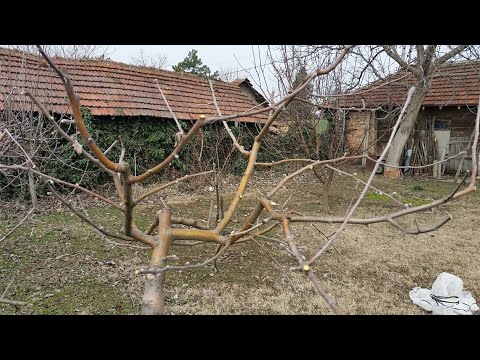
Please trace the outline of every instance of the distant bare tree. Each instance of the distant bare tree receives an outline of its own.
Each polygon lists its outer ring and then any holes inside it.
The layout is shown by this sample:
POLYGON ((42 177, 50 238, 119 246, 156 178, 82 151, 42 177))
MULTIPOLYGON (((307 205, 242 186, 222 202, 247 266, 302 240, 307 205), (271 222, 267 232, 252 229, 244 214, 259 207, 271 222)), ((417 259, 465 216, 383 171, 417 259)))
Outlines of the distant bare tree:
POLYGON ((155 69, 164 69, 167 62, 167 56, 162 54, 152 55, 146 55, 143 49, 140 49, 138 55, 130 58, 132 64, 140 66, 147 67, 155 69))
POLYGON ((245 77, 243 72, 242 71, 242 70, 237 67, 220 67, 219 70, 219 78, 223 81, 228 82, 245 77))
MULTIPOLYGON (((456 57, 463 53, 470 51, 470 55, 477 55, 473 48, 471 50, 469 45, 449 46, 428 45, 428 46, 421 45, 409 46, 409 52, 416 55, 410 62, 405 61, 398 52, 398 46, 384 45, 383 49, 387 55, 398 63, 402 70, 408 71, 414 75, 417 83, 417 91, 412 101, 408 110, 408 116, 401 125, 393 141, 391 149, 386 160, 387 164, 396 166, 400 165, 401 157, 404 148, 410 136, 412 130, 416 122, 421 106, 426 95, 431 86, 433 74, 439 66, 456 57)), ((395 176, 399 177, 401 172, 395 171, 395 176)))
MULTIPOLYGON (((44 45, 43 47, 48 55, 54 57, 59 57, 73 59, 107 59, 114 51, 110 49, 108 45, 44 45)), ((38 54, 38 51, 36 47, 32 45, 17 45, 13 46, 9 46, 9 48, 33 53, 38 54)))

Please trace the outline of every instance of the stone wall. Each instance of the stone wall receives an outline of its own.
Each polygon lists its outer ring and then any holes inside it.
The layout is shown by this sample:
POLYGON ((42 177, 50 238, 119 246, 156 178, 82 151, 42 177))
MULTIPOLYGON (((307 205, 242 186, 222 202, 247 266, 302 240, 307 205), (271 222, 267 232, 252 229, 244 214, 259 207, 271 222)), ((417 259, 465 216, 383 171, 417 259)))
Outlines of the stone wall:
POLYGON ((368 154, 375 154, 375 148, 374 144, 376 140, 376 126, 375 113, 370 111, 353 111, 348 113, 346 123, 346 141, 348 153, 352 155, 363 153, 366 146, 368 154))

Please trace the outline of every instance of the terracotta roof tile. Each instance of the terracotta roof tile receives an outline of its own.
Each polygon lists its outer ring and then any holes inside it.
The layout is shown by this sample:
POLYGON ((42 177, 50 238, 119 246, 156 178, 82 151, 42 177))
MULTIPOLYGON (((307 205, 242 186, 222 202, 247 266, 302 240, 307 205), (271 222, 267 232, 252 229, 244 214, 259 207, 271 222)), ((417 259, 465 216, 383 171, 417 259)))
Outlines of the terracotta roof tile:
MULTIPOLYGON (((73 60, 54 58, 54 62, 70 76, 81 104, 90 108, 94 116, 104 115, 109 116, 145 116, 167 118, 172 118, 154 80, 159 82, 161 88, 177 118, 184 120, 198 119, 201 114, 208 116, 216 114, 216 110, 208 81, 190 74, 182 74, 164 70, 158 70, 124 64, 106 60, 73 60)), ((30 102, 27 97, 19 95, 24 89, 30 89, 50 111, 61 113, 68 111, 68 103, 64 87, 59 78, 53 70, 45 66, 44 60, 38 56, 20 51, 0 48, 0 109, 3 108, 6 94, 12 94, 8 97, 13 103, 30 102)), ((227 83, 219 81, 213 81, 216 98, 223 115, 245 112, 258 105, 240 88, 241 84, 251 85, 246 78, 238 82, 227 83)), ((267 113, 236 119, 243 122, 266 122, 267 113)), ((257 99, 259 94, 251 87, 253 93, 257 99)))
MULTIPOLYGON (((461 62, 446 64, 439 67, 433 75, 432 84, 430 89, 427 93, 423 102, 423 106, 477 106, 480 94, 480 61, 461 61, 461 62)), ((401 106, 405 100, 409 88, 415 84, 415 79, 412 74, 405 72, 398 72, 386 78, 385 82, 389 82, 407 75, 407 77, 392 83, 379 87, 385 81, 378 81, 373 83, 358 90, 362 92, 361 94, 344 97, 341 101, 341 106, 352 107, 362 107, 362 99, 364 99, 366 107, 372 107, 392 105, 395 106, 401 106), (363 92, 363 91, 373 88, 371 91, 363 92)))

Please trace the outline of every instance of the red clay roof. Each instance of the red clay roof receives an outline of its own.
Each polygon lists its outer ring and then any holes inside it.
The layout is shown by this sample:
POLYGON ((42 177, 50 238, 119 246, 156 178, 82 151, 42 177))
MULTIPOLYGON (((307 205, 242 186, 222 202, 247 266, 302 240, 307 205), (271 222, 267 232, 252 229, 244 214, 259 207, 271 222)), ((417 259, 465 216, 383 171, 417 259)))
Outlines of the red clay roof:
MULTIPOLYGON (((56 65, 69 74, 81 104, 91 109, 93 116, 144 116, 166 118, 172 118, 160 93, 155 82, 156 78, 176 117, 181 120, 198 119, 200 115, 211 116, 217 113, 208 81, 197 76, 124 64, 107 60, 75 60, 52 58, 56 65)), ((19 94, 29 88, 50 111, 61 114, 69 114, 70 110, 64 87, 60 79, 41 57, 21 51, 0 48, 0 109, 4 108, 5 101, 9 100, 18 105, 23 102, 31 103, 30 99, 19 94)), ((242 113, 260 105, 252 100, 240 88, 239 84, 213 81, 217 102, 223 115, 242 113)), ((265 122, 268 114, 259 114, 252 116, 235 119, 241 122, 265 122)))
MULTIPOLYGON (((461 62, 446 64, 439 67, 433 75, 432 85, 430 89, 427 93, 423 102, 423 106, 474 106, 478 105, 480 93, 480 61, 461 61, 461 62)), ((347 96, 341 100, 342 106, 351 107, 362 107, 362 99, 364 99, 366 107, 389 106, 387 105, 398 106, 403 105, 409 88, 414 85, 416 81, 414 75, 408 72, 398 72, 388 77, 386 80, 377 81, 367 86, 360 89, 362 93, 358 95, 347 96), (400 78, 400 80, 378 87, 384 83, 393 81, 400 78), (363 92, 372 88, 372 91, 363 92)))

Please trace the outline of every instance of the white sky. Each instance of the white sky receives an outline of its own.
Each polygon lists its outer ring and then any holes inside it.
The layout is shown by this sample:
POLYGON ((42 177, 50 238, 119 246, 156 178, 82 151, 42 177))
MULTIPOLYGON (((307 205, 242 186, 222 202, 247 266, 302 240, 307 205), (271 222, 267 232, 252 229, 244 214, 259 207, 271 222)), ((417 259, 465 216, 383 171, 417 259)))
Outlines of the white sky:
MULTIPOLYGON (((253 67, 259 64, 258 55, 260 50, 262 64, 267 62, 265 59, 267 45, 110 45, 108 51, 108 57, 115 61, 127 63, 132 63, 131 58, 139 56, 142 49, 145 57, 154 57, 160 55, 166 56, 167 60, 164 69, 168 70, 172 70, 172 66, 183 60, 188 54, 190 50, 194 49, 199 50, 197 54, 204 64, 208 66, 212 72, 217 71, 221 74, 234 71, 239 70, 241 77, 248 77, 256 89, 260 91, 259 81, 258 77, 253 67), (251 74, 246 73, 241 71, 242 67, 245 69, 250 69, 251 74), (253 58, 256 57, 256 64, 253 58)), ((275 83, 273 77, 269 75, 269 71, 266 71, 266 78, 268 85, 270 91, 273 88, 275 83)), ((266 88, 262 82, 262 88, 266 88)))
MULTIPOLYGON (((114 51, 109 57, 113 60, 127 63, 131 62, 131 58, 139 55, 141 48, 146 56, 150 56, 163 55, 167 57, 167 70, 172 70, 172 66, 183 60, 187 56, 189 51, 193 49, 198 50, 198 55, 205 64, 213 71, 228 67, 234 70, 239 66, 235 58, 235 55, 242 66, 247 67, 253 66, 252 45, 110 45, 108 50, 114 51)), ((265 45, 260 47, 264 49, 265 45)), ((255 49, 258 45, 254 45, 255 49)))

